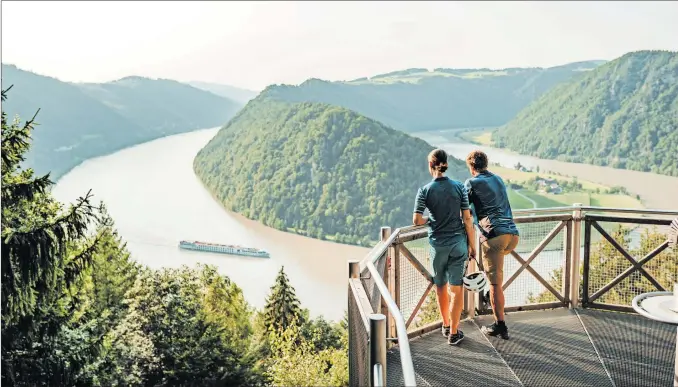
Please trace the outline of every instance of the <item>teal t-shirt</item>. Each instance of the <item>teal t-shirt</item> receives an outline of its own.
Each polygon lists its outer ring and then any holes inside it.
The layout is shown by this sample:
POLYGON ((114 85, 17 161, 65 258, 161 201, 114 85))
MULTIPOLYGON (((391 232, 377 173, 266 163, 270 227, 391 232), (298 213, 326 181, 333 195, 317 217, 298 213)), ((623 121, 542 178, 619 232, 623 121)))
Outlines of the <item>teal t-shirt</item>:
POLYGON ((466 236, 461 211, 469 209, 469 202, 467 194, 464 187, 461 182, 453 180, 447 177, 441 177, 434 180, 419 189, 416 196, 414 208, 414 213, 418 213, 423 214, 427 208, 429 212, 429 229, 428 234, 431 246, 445 246, 454 244, 458 240, 459 236, 466 236))
POLYGON ((465 181, 465 186, 469 201, 473 207, 474 211, 474 216, 481 231, 481 242, 487 239, 490 239, 500 235, 509 234, 520 235, 514 222, 511 208, 505 184, 500 177, 488 171, 485 171, 465 181))

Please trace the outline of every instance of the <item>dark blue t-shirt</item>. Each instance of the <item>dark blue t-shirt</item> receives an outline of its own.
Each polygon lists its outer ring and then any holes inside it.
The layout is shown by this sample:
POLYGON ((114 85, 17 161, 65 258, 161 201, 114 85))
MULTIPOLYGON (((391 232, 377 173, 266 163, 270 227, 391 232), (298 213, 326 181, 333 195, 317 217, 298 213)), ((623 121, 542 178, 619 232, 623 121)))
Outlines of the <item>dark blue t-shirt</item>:
POLYGON ((426 208, 429 212, 429 228, 428 235, 431 246, 442 246, 451 245, 457 242, 460 235, 466 235, 461 215, 461 210, 469 210, 469 204, 468 197, 461 182, 449 179, 448 177, 441 177, 432 181, 418 190, 415 201, 414 212, 423 214, 426 208))
POLYGON ((469 202, 473 205, 474 215, 481 231, 481 242, 487 239, 490 239, 500 235, 509 234, 519 235, 518 230, 514 222, 511 208, 505 184, 500 177, 488 171, 484 171, 476 176, 468 179, 465 183, 465 187, 468 194, 469 202))

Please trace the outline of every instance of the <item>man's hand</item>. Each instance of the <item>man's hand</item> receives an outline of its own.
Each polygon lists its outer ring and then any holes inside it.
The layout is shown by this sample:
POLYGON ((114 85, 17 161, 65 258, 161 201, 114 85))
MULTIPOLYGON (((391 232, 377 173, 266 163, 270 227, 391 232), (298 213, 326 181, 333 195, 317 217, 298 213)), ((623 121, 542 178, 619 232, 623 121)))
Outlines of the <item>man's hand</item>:
POLYGON ((416 226, 423 225, 427 224, 428 220, 428 217, 424 217, 423 214, 419 213, 414 213, 413 216, 413 224, 416 226))
POLYGON ((469 259, 471 258, 475 258, 475 247, 471 244, 469 244, 468 247, 468 253, 469 259))

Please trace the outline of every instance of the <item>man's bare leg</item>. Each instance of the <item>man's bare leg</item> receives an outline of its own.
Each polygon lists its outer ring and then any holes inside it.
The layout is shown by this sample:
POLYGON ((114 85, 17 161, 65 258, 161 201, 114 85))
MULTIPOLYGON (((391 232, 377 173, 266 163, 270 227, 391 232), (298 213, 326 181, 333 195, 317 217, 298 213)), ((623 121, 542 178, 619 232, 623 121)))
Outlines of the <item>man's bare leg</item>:
POLYGON ((502 287, 503 281, 500 280, 498 284, 491 284, 490 289, 490 301, 495 321, 504 321, 504 310, 505 300, 504 293, 502 287))
POLYGON ((443 320, 443 326, 447 327, 450 326, 449 314, 450 306, 450 301, 448 291, 448 285, 446 284, 442 286, 436 286, 436 290, 438 303, 441 316, 443 320))
POLYGON ((457 333, 460 321, 461 313, 463 306, 463 286, 458 286, 450 285, 452 305, 450 309, 450 331, 452 335, 457 333))

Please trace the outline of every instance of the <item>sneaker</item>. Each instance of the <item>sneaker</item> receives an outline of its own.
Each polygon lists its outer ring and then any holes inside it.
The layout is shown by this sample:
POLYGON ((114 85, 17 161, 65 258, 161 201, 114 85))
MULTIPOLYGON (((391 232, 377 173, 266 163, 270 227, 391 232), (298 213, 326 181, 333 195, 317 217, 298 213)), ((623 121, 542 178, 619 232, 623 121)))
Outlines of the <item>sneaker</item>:
POLYGON ((450 334, 448 337, 448 344, 451 345, 456 345, 461 342, 464 338, 464 333, 460 330, 458 330, 456 334, 450 334))
POLYGON ((503 339, 508 340, 509 336, 507 327, 504 322, 500 323, 496 322, 490 325, 484 326, 481 328, 481 332, 489 336, 499 336, 503 339))
POLYGON ((448 337, 450 334, 450 326, 442 326, 441 331, 441 332, 444 337, 448 337))

